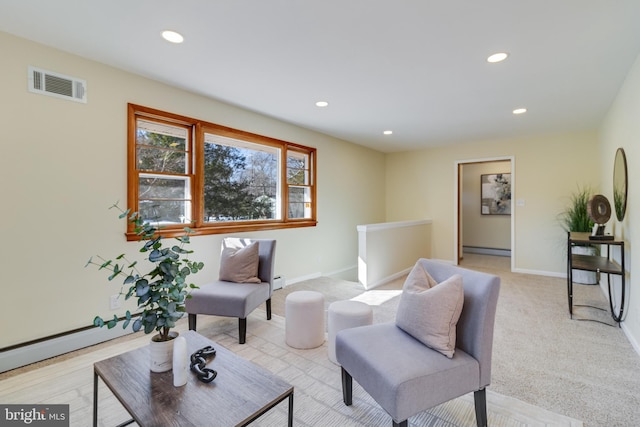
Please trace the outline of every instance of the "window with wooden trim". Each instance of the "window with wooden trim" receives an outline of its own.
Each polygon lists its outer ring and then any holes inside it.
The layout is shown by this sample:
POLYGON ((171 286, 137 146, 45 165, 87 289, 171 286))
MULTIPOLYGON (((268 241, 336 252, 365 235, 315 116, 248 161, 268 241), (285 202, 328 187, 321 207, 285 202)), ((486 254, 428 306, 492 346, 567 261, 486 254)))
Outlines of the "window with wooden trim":
MULTIPOLYGON (((315 168, 316 152, 314 148, 288 142, 140 106, 129 104, 128 205, 132 211, 138 211, 145 220, 161 225, 163 234, 168 236, 180 234, 187 224, 197 234, 211 234, 295 227, 316 226, 315 168)), ((129 229, 127 235, 130 240, 136 239, 133 230, 129 229)))

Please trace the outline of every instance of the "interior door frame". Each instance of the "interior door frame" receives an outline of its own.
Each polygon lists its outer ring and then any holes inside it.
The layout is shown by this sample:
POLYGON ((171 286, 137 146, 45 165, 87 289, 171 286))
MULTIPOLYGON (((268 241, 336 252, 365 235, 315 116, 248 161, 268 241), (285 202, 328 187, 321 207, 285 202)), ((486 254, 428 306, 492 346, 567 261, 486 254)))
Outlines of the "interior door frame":
POLYGON ((461 229, 462 225, 461 210, 462 201, 461 180, 461 175, 462 169, 465 164, 482 163, 502 161, 509 161, 511 169, 511 196, 512 206, 510 218, 511 238, 511 271, 515 271, 516 249, 516 244, 515 222, 516 224, 517 203, 515 203, 516 175, 515 156, 500 156, 494 157, 464 160, 456 160, 454 164, 454 225, 454 265, 460 264, 461 254, 462 234, 461 229))

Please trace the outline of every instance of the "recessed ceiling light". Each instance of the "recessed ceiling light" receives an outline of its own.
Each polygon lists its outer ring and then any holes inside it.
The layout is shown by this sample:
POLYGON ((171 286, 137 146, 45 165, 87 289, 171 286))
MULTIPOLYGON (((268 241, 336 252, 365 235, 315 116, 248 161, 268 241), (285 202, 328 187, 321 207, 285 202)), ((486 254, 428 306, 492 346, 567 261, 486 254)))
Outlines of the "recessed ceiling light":
POLYGON ((502 52, 498 53, 496 53, 491 55, 487 58, 487 62, 491 63, 495 63, 503 61, 508 57, 508 53, 502 52))
POLYGON ((391 130, 387 130, 383 131, 384 136, 385 135, 389 135, 393 134, 393 131, 391 130))
POLYGON ((324 101, 319 101, 314 104, 318 107, 326 107, 330 104, 328 102, 324 101))
POLYGON ((184 41, 184 37, 180 34, 174 31, 168 30, 166 30, 162 32, 162 37, 166 40, 172 43, 181 43, 184 41))
POLYGON ((513 114, 517 115, 526 113, 527 111, 527 109, 525 108, 518 108, 513 110, 513 114))

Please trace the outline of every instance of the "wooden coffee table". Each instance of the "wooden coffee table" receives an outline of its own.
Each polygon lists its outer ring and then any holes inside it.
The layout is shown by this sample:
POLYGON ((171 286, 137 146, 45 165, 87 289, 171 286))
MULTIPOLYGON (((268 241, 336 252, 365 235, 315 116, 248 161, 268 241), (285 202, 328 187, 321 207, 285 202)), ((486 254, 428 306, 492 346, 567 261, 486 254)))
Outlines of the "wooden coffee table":
POLYGON ((212 383, 203 383, 190 371, 186 386, 174 387, 172 372, 152 373, 149 366, 149 345, 99 362, 94 364, 94 396, 93 427, 97 426, 98 414, 98 378, 101 378, 118 400, 134 419, 121 425, 137 422, 141 426, 166 426, 170 425, 189 426, 215 425, 220 426, 246 426, 284 400, 289 398, 288 425, 293 426, 293 386, 262 368, 198 334, 194 331, 180 332, 186 339, 189 355, 210 344, 216 349, 216 357, 207 359, 207 367, 217 371, 217 376, 212 383))

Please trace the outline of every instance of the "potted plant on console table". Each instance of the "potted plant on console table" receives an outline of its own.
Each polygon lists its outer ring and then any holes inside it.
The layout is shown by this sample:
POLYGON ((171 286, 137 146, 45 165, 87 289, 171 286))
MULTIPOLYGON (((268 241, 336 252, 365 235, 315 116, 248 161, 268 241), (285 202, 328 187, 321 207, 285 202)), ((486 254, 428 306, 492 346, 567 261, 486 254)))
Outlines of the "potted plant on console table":
MULTIPOLYGON (((589 215, 588 210, 588 203, 592 196, 592 192, 590 188, 586 187, 579 188, 571 195, 569 204, 565 210, 560 214, 560 218, 563 228, 568 232, 591 232, 594 224, 589 215)), ((586 284, 598 284, 597 272, 575 270, 573 274, 573 279, 575 283, 586 284)), ((581 246, 577 245, 572 247, 572 253, 586 255, 596 255, 598 250, 595 246, 589 245, 581 246)))
MULTIPOLYGON (((93 265, 109 273, 108 281, 119 277, 123 278, 120 295, 124 295, 125 300, 136 297, 140 313, 133 315, 127 309, 122 328, 127 328, 133 319, 132 330, 136 332, 142 329, 147 334, 157 330, 158 334, 152 337, 150 349, 151 357, 151 372, 162 372, 170 370, 172 366, 173 339, 179 334, 171 330, 175 324, 185 313, 185 300, 190 297, 189 290, 198 287, 193 284, 187 284, 186 278, 191 274, 195 274, 204 267, 203 263, 189 260, 188 256, 194 251, 185 249, 185 245, 190 243, 189 236, 192 230, 188 227, 184 227, 184 234, 176 238, 177 244, 164 246, 165 240, 158 232, 159 228, 144 220, 137 212, 132 213, 128 210, 122 210, 117 203, 111 207, 120 210, 120 219, 125 219, 134 226, 134 231, 142 243, 140 253, 148 253, 146 260, 150 263, 149 270, 143 274, 137 261, 130 262, 123 253, 114 259, 107 259, 97 256, 98 262, 92 256, 86 265, 93 265)), ((98 327, 106 326, 110 329, 116 326, 120 320, 115 314, 113 319, 106 321, 100 316, 95 317, 93 324, 98 327)))

